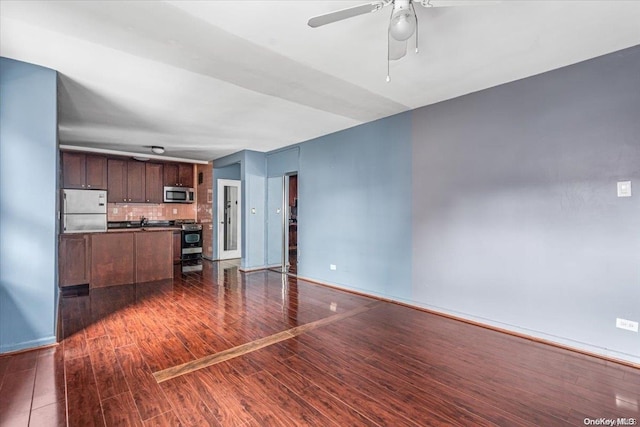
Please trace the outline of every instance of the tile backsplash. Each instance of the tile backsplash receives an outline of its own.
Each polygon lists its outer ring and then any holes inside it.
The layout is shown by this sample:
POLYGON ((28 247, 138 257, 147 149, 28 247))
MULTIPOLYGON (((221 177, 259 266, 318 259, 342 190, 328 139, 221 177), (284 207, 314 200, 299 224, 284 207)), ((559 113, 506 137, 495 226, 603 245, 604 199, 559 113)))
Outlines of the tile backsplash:
POLYGON ((139 220, 141 216, 151 220, 196 219, 197 203, 189 204, 170 203, 164 204, 133 204, 107 203, 107 217, 108 221, 134 221, 139 220))

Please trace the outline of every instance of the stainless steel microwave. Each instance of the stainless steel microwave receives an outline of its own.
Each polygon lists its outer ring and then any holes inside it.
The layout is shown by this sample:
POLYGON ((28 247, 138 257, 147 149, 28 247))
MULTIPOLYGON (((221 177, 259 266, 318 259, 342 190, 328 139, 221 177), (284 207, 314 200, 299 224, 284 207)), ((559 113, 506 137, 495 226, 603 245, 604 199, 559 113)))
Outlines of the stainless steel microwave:
POLYGON ((170 187, 164 186, 164 203, 193 203, 195 200, 194 188, 178 187, 170 187))

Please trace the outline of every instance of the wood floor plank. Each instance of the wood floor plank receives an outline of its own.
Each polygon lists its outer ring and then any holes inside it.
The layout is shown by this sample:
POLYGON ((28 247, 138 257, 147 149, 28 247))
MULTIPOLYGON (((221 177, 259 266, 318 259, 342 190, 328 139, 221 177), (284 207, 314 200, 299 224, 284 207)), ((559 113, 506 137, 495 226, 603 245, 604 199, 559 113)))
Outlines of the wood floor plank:
POLYGON ((142 427, 143 425, 131 394, 127 391, 104 400, 102 402, 104 410, 104 415, 106 426, 121 426, 142 427))
POLYGON ((153 377, 150 369, 144 360, 138 348, 134 345, 118 347, 115 351, 117 356, 118 361, 123 370, 126 381, 131 391, 135 403, 141 416, 142 420, 147 420, 163 413, 171 411, 172 407, 167 400, 162 390, 153 377))
POLYGON ((171 404, 174 412, 183 424, 191 426, 221 426, 215 415, 198 396, 197 391, 185 377, 178 377, 161 383, 161 387, 171 404))
POLYGON ((110 339, 107 335, 103 335, 96 338, 87 340, 88 349, 95 377, 100 399, 103 400, 129 391, 123 372, 118 362, 113 348, 110 339))
POLYGON ((300 397, 306 401, 329 419, 333 421, 340 426, 379 426, 369 419, 365 414, 360 412, 341 401, 315 385, 312 385, 301 392, 300 397))
MULTIPOLYGON (((351 407, 356 408, 374 423, 381 425, 408 426, 416 426, 418 424, 396 413, 386 405, 381 404, 379 401, 349 384, 339 379, 327 374, 327 372, 317 365, 294 356, 282 363, 290 369, 309 380, 315 385, 351 407)), ((382 393, 378 398, 387 398, 382 393)))
POLYGON ((224 426, 240 426, 255 420, 245 408, 244 404, 233 382, 233 378, 239 377, 238 373, 228 364, 222 363, 199 371, 193 374, 187 375, 187 379, 197 392, 197 396, 204 401, 207 406, 215 416, 218 422, 224 426))
POLYGON ((70 426, 87 426, 96 427, 105 425, 103 414, 97 387, 91 364, 90 358, 88 355, 65 360, 65 366, 67 386, 68 421, 70 426))
POLYGON ((255 394, 266 396, 272 403, 278 407, 285 407, 289 409, 287 415, 298 425, 327 426, 331 424, 338 425, 336 421, 330 419, 325 416, 315 408, 276 379, 267 372, 262 372, 249 377, 242 379, 247 383, 247 387, 253 390, 255 394))
POLYGON ((170 411, 157 416, 143 422, 144 427, 182 427, 183 425, 173 412, 174 411, 170 411))

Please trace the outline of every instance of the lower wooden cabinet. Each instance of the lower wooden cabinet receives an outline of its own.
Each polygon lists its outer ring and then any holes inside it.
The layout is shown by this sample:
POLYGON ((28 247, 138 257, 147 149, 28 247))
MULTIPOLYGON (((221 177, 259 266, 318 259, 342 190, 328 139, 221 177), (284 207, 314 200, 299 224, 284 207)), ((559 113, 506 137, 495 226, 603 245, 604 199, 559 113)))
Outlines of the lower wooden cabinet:
POLYGON ((175 254, 176 236, 178 248, 178 263, 179 259, 181 234, 170 231, 141 231, 135 232, 68 234, 60 235, 59 246, 59 283, 61 287, 88 284, 93 288, 152 281, 173 278, 173 267, 175 254))
POLYGON ((87 234, 67 234, 60 235, 58 256, 59 260, 59 283, 61 287, 70 286, 81 285, 90 283, 90 265, 91 235, 87 234))
POLYGON ((134 283, 134 233, 128 232, 126 233, 102 233, 92 235, 91 276, 90 287, 95 288, 116 285, 134 283))
POLYGON ((173 264, 177 264, 181 263, 182 249, 182 238, 181 231, 174 231, 173 234, 173 264))
POLYGON ((173 278, 173 264, 172 260, 173 252, 173 231, 140 231, 133 232, 100 233, 92 235, 91 268, 91 277, 90 284, 91 288, 152 281, 173 278))
POLYGON ((137 283, 173 278, 172 245, 173 232, 169 231, 163 231, 161 232, 141 232, 133 233, 135 236, 135 281, 137 283))

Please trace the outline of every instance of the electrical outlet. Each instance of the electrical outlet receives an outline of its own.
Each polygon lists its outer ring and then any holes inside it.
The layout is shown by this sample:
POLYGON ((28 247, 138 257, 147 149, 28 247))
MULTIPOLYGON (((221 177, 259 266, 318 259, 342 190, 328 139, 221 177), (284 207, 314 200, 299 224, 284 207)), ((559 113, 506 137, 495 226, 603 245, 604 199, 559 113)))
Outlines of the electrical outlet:
POLYGON ((174 213, 172 214, 177 214, 178 213, 178 209, 177 208, 173 208, 172 212, 174 213))
POLYGON ((617 196, 620 197, 631 197, 631 181, 619 181, 621 182, 617 182, 617 196))
POLYGON ((638 333, 638 322, 633 321, 620 318, 616 318, 616 327, 622 329, 627 330, 638 333))
POLYGON ((337 270, 337 266, 334 264, 330 264, 330 270, 334 270, 333 271, 337 270))
POLYGON ((118 209, 119 208, 115 207, 113 209, 113 214, 117 214, 118 213, 118 209))

